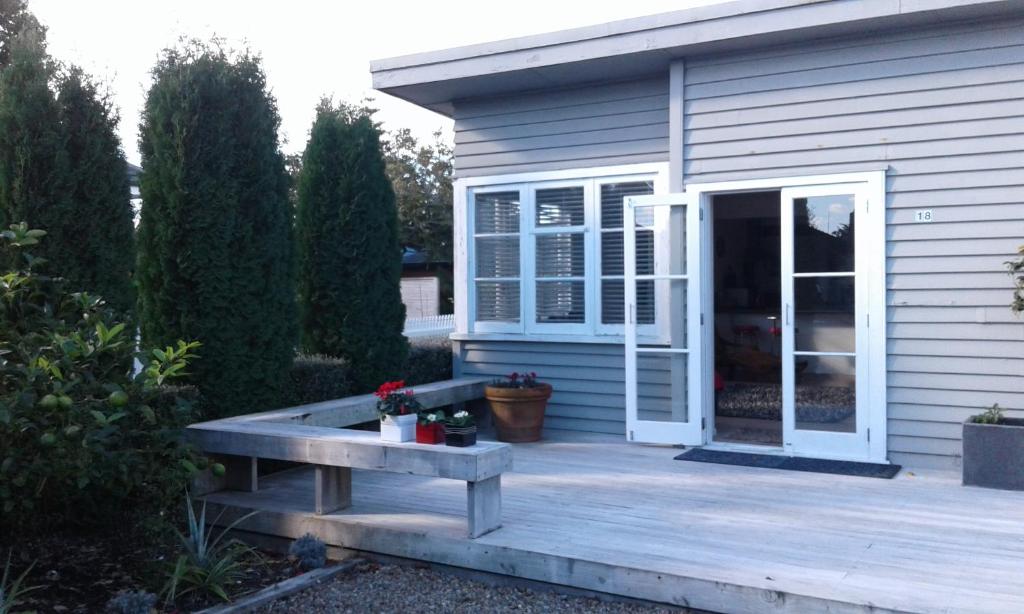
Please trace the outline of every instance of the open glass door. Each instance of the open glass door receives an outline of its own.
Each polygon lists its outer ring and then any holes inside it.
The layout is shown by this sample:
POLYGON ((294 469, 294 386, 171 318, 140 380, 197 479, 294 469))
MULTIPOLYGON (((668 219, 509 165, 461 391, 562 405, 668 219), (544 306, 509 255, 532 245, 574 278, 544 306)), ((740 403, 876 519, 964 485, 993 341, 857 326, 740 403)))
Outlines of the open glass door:
POLYGON ((701 402, 701 334, 699 262, 699 204, 691 193, 666 195, 626 197, 624 205, 625 300, 626 304, 625 343, 627 439, 631 441, 667 444, 701 445, 703 441, 701 402))
POLYGON ((867 287, 864 266, 859 264, 866 256, 863 233, 856 232, 856 219, 866 219, 867 193, 864 184, 841 184, 782 189, 782 218, 781 231, 783 324, 782 347, 783 435, 786 451, 797 455, 851 459, 868 457, 868 423, 866 362, 868 341, 865 324, 867 287))

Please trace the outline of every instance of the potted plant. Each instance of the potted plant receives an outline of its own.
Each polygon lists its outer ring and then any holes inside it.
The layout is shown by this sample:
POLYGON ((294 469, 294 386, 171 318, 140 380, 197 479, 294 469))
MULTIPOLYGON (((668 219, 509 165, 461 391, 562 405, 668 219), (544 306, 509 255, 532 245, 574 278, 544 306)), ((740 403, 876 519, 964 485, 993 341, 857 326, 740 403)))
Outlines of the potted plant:
POLYGON ((444 410, 436 410, 434 411, 423 411, 419 412, 415 433, 416 431, 415 439, 417 443, 430 444, 440 444, 445 442, 444 423, 446 416, 444 410))
POLYGON ((456 447, 468 447, 476 444, 477 430, 473 415, 467 411, 461 410, 456 413, 445 421, 444 425, 445 441, 446 445, 456 447))
POLYGON ((1011 490, 1024 490, 1024 419, 1006 418, 1000 406, 996 404, 981 414, 969 417, 963 427, 963 447, 962 470, 963 484, 1011 490))
POLYGON ((377 408, 381 421, 380 433, 382 441, 397 442, 405 442, 414 440, 417 413, 421 408, 415 397, 413 390, 405 388, 404 380, 383 383, 374 394, 378 397, 377 408))
POLYGON ((547 402, 552 393, 552 388, 549 384, 538 382, 536 373, 530 372, 525 374, 513 373, 487 386, 485 390, 485 396, 490 406, 498 440, 505 442, 530 442, 540 440, 547 402))

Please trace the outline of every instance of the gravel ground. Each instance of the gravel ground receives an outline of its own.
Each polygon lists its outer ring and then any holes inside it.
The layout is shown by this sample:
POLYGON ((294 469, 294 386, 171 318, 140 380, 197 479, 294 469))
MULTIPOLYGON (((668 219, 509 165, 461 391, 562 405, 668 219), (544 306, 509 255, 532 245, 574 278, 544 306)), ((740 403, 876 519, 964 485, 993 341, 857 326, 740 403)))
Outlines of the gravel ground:
POLYGON ((322 585, 280 600, 258 611, 264 614, 299 613, 443 613, 478 614, 508 612, 529 614, 538 613, 659 614, 680 613, 679 609, 654 607, 642 604, 605 602, 596 599, 514 587, 495 587, 428 568, 385 565, 366 563, 322 585))

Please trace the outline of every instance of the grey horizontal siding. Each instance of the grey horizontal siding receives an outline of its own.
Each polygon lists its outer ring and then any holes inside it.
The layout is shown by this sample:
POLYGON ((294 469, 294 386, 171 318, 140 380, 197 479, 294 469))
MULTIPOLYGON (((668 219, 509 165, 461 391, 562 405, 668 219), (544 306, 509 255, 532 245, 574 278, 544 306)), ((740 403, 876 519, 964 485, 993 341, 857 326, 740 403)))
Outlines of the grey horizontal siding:
POLYGON ((542 380, 552 384, 554 392, 548 406, 545 424, 547 428, 625 435, 625 413, 624 354, 622 345, 521 342, 474 341, 457 343, 456 362, 462 374, 499 378, 515 371, 535 370, 542 380))
POLYGON ((941 30, 911 31, 859 40, 824 41, 769 50, 688 60, 685 92, 684 173, 686 182, 724 181, 759 177, 841 172, 855 165, 887 164, 888 409, 890 459, 910 465, 950 466, 958 464, 962 420, 993 402, 1024 412, 1024 324, 1008 313, 1011 282, 1002 265, 1024 241, 1024 20, 1010 22, 963 24, 941 30), (933 209, 935 223, 913 223, 914 209, 933 209))
POLYGON ((668 74, 661 76, 620 83, 612 83, 486 99, 457 101, 454 105, 455 133, 455 177, 463 177, 660 161, 668 160, 668 74))

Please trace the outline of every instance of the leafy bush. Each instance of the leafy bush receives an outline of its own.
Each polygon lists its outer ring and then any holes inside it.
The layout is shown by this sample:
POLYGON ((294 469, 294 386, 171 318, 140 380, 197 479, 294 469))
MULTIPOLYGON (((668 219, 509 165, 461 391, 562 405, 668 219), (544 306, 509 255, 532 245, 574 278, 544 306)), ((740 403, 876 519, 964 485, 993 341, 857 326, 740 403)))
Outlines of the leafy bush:
POLYGON ((319 104, 299 173, 296 221, 298 280, 302 350, 348 359, 356 393, 371 392, 380 382, 399 376, 409 345, 402 333, 406 313, 400 297, 401 251, 398 239, 398 221, 395 197, 386 169, 380 143, 380 132, 366 111, 324 100, 319 104))
POLYGON ((67 281, 44 273, 45 261, 22 251, 37 243, 45 233, 19 224, 0 234, 5 251, 21 258, 23 266, 0 277, 0 529, 29 531, 54 524, 107 522, 122 518, 128 501, 136 511, 140 505, 164 509, 169 493, 178 492, 201 462, 183 440, 180 428, 195 419, 188 389, 170 389, 165 385, 181 377, 198 344, 179 342, 177 347, 154 351, 148 369, 134 377, 132 371, 134 344, 123 323, 116 323, 100 297, 67 291, 67 281))
POLYGON ((352 396, 354 391, 348 364, 345 360, 322 355, 300 355, 295 358, 290 374, 292 387, 291 404, 298 405, 314 403, 352 396))
POLYGON ((407 385, 414 386, 452 378, 452 365, 453 357, 451 343, 445 341, 437 343, 413 345, 410 350, 404 371, 404 379, 407 385))
MULTIPOLYGON (((171 568, 163 593, 168 604, 195 592, 211 594, 225 601, 229 601, 227 590, 229 586, 236 583, 244 577, 243 559, 247 556, 257 556, 255 550, 236 539, 226 539, 227 534, 239 524, 257 513, 252 512, 237 519, 215 536, 212 527, 207 529, 205 500, 198 517, 189 495, 186 492, 187 534, 178 533, 184 550, 171 568)), ((218 524, 219 516, 211 525, 218 524)))
POLYGON ((1015 260, 1006 262, 1007 269, 1014 280, 1014 286, 1013 301, 1011 304, 1011 310, 1016 314, 1024 313, 1024 246, 1021 246, 1018 250, 1019 257, 1015 260))
POLYGON ((143 342, 150 346, 164 346, 179 338, 200 339, 204 345, 202 357, 193 366, 190 381, 199 387, 212 418, 279 407, 287 402, 288 373, 296 346, 295 292, 293 267, 292 214, 288 201, 289 182, 276 134, 280 119, 258 56, 247 53, 233 54, 209 44, 191 43, 165 52, 155 68, 142 119, 140 142, 143 170, 139 181, 143 203, 137 241, 139 252, 137 275, 143 342))
POLYGON ((106 614, 150 614, 155 607, 158 597, 151 593, 143 591, 122 591, 108 601, 105 607, 106 614))
POLYGON ((326 544, 311 533, 307 533, 294 541, 289 548, 289 555, 295 558, 300 568, 304 570, 309 570, 321 568, 326 564, 326 544))

